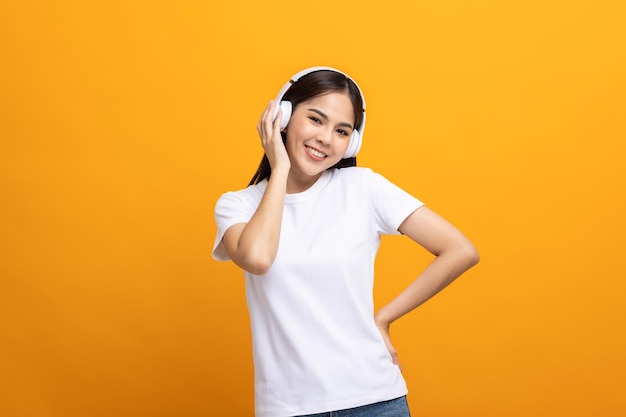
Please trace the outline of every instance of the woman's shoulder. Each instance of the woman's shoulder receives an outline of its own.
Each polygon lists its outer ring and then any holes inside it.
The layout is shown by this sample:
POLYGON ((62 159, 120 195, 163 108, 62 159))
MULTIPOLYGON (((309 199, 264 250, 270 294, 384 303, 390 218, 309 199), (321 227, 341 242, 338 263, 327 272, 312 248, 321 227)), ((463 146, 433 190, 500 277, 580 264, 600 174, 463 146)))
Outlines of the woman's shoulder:
POLYGON ((353 186, 358 184, 369 190, 376 190, 390 186, 394 186, 396 185, 384 175, 368 167, 348 167, 346 168, 336 169, 334 175, 336 181, 344 184, 353 186))
POLYGON ((260 200, 262 197, 265 189, 267 185, 267 180, 264 180, 257 184, 251 185, 247 187, 239 190, 228 191, 222 194, 219 198, 220 201, 228 200, 251 201, 260 200))

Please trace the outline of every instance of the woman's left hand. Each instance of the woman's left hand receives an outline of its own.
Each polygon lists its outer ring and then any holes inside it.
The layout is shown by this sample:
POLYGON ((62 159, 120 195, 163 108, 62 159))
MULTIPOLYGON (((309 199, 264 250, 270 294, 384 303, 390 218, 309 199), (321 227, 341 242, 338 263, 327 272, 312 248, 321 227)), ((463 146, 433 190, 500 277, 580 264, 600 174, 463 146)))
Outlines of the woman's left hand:
POLYGON ((402 368, 399 362, 397 350, 396 350, 391 341, 390 334, 390 325, 380 322, 380 320, 375 320, 379 331, 383 339, 391 357, 393 363, 399 367, 402 372, 402 368))

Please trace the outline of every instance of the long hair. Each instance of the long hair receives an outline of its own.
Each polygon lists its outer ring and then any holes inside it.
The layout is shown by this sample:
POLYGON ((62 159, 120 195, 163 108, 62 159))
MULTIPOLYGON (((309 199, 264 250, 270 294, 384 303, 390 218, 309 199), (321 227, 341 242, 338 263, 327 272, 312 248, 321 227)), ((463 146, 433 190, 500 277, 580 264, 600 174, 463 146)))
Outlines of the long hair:
MULTIPOLYGON (((355 126, 360 126, 363 115, 363 103, 359 89, 353 81, 344 75, 335 71, 329 70, 318 70, 310 73, 302 77, 291 86, 284 95, 283 100, 291 102, 294 110, 298 104, 311 99, 328 93, 335 92, 347 93, 351 101, 354 112, 355 126)), ((264 154, 257 170, 250 182, 249 185, 257 184, 271 175, 271 168, 267 156, 264 154)), ((356 157, 342 159, 329 169, 350 167, 356 165, 356 157)), ((284 142, 286 138, 285 132, 281 132, 284 142)))

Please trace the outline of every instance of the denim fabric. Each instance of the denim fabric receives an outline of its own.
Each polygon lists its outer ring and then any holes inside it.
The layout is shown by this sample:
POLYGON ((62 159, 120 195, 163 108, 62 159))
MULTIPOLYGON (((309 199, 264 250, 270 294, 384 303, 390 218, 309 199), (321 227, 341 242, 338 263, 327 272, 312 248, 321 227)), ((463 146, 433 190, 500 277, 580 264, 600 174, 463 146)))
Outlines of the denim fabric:
POLYGON ((348 409, 309 415, 298 417, 410 417, 410 414, 407 401, 405 396, 396 399, 348 409))

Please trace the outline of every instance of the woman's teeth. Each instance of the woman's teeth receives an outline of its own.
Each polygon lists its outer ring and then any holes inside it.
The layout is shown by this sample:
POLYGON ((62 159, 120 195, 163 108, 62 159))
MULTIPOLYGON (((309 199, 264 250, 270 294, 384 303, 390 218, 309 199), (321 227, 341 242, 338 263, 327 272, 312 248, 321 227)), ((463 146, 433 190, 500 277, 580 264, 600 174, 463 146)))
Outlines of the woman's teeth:
POLYGON ((314 156, 319 157, 317 158, 322 158, 326 157, 326 155, 312 148, 307 146, 306 148, 308 152, 314 156))

